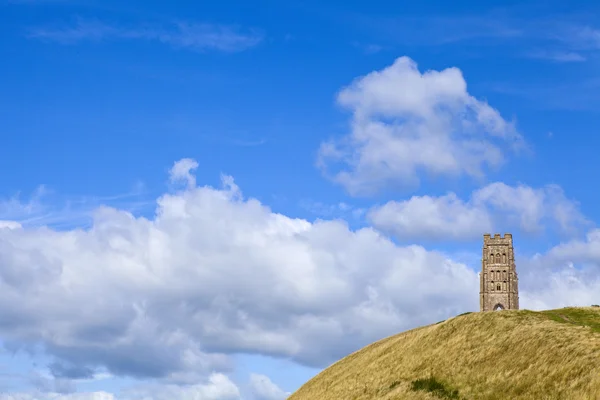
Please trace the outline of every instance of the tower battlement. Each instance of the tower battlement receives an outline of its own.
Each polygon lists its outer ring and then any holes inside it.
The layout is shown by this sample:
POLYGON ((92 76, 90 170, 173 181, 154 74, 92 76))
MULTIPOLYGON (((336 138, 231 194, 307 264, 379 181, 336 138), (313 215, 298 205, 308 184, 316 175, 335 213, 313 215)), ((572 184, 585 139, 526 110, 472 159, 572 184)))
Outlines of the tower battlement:
POLYGON ((485 311, 511 309, 518 309, 518 278, 514 258, 514 251, 512 234, 507 233, 502 236, 497 233, 493 236, 487 232, 484 236, 482 258, 482 269, 480 275, 480 310, 485 311))
POLYGON ((501 244, 508 244, 512 245, 512 234, 510 233, 506 233, 502 236, 496 232, 492 238, 491 234, 487 233, 483 235, 484 237, 484 246, 486 245, 501 244))

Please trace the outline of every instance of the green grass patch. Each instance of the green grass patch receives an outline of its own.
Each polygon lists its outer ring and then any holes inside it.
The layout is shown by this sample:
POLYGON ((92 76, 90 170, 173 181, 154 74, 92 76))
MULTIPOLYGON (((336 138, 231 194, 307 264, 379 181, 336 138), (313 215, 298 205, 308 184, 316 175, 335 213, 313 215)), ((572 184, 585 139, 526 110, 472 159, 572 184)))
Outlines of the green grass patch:
POLYGON ((561 309, 544 311, 540 313, 557 322, 579 326, 590 327, 592 331, 600 333, 600 320, 598 317, 598 313, 584 308, 565 308, 561 309))
POLYGON ((459 393, 457 389, 451 389, 447 387, 444 383, 439 381, 434 377, 430 377, 425 379, 418 379, 411 382, 411 390, 416 391, 423 391, 428 392, 432 394, 437 397, 444 399, 459 399, 459 393))

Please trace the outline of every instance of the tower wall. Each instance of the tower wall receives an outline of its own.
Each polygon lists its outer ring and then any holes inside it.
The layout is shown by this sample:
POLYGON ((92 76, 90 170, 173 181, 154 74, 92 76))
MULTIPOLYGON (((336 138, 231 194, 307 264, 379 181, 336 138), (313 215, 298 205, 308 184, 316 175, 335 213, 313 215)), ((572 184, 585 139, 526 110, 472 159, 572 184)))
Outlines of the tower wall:
POLYGON ((513 309, 519 309, 518 292, 518 280, 514 258, 514 250, 513 246, 512 235, 508 233, 503 236, 496 234, 493 237, 489 234, 484 234, 484 238, 482 254, 482 267, 480 275, 480 311, 491 311, 498 307, 506 310, 513 309))

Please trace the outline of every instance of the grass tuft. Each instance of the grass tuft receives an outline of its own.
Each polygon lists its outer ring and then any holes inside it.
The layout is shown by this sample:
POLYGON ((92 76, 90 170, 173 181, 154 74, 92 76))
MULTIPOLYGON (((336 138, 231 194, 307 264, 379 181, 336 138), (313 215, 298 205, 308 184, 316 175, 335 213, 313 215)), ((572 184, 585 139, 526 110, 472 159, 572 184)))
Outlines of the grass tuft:
POLYGON ((431 393, 435 396, 440 398, 447 399, 459 399, 459 393, 457 389, 449 389, 444 383, 439 381, 433 376, 425 379, 419 379, 412 381, 411 386, 411 390, 416 391, 423 391, 431 393))
POLYGON ((389 390, 393 390, 395 388, 399 385, 400 385, 401 382, 396 380, 397 381, 394 381, 390 384, 389 389, 389 390))

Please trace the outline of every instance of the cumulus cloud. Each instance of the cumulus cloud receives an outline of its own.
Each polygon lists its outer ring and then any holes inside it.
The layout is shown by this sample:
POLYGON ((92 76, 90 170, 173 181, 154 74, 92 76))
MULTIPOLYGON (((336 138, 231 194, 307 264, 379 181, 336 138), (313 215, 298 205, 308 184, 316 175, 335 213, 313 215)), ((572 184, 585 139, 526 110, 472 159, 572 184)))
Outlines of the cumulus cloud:
POLYGON ((33 371, 30 377, 30 381, 34 386, 38 390, 45 393, 53 392, 58 393, 64 394, 74 392, 76 391, 76 386, 74 381, 68 378, 61 377, 49 376, 41 371, 33 371))
POLYGON ((592 229, 587 234, 584 240, 580 239, 574 239, 567 242, 558 244, 542 256, 538 254, 535 259, 541 261, 541 264, 548 266, 546 267, 568 266, 574 263, 600 267, 600 229, 592 229))
POLYGON ((521 257, 518 261, 521 269, 520 278, 524 290, 521 296, 526 307, 533 309, 546 309, 570 306, 589 306, 593 304, 600 304, 600 229, 591 229, 584 239, 574 239, 557 245, 542 253, 537 253, 532 258, 521 257))
MULTIPOLYGON (((306 365, 323 367, 374 340, 478 307, 478 265, 468 266, 446 255, 417 246, 399 246, 372 228, 352 230, 341 220, 306 221, 275 213, 255 199, 245 198, 231 177, 223 177, 222 188, 194 186, 193 169, 197 163, 184 160, 174 164, 169 176, 183 178, 184 186, 157 199, 155 216, 147 218, 111 207, 98 208, 90 228, 59 231, 45 227, 0 230, 0 339, 9 350, 43 351, 52 361, 47 367, 56 379, 83 379, 102 370, 116 377, 151 378, 166 388, 165 398, 177 398, 176 390, 208 390, 194 386, 208 377, 230 388, 231 399, 236 397, 232 386, 227 386, 223 374, 232 369, 231 353, 250 353, 284 357, 306 365)), ((265 396, 282 394, 264 378, 253 377, 253 390, 265 396)), ((543 288, 532 287, 527 298, 544 302, 543 288)), ((574 287, 583 293, 594 286, 582 279, 582 287, 574 287)), ((566 298, 573 293, 566 289, 560 294, 566 298)))
POLYGON ((505 148, 515 149, 523 145, 523 141, 513 124, 503 119, 498 111, 485 102, 476 99, 468 93, 466 83, 460 70, 456 68, 421 73, 414 61, 407 57, 400 57, 390 66, 357 79, 338 94, 338 103, 352 112, 351 133, 341 139, 323 143, 319 151, 318 165, 335 181, 341 184, 353 195, 370 194, 390 185, 417 185, 422 172, 434 175, 447 176, 467 175, 477 177, 482 176, 486 167, 497 167, 503 163, 505 148))
POLYGON ((252 374, 250 377, 250 383, 252 392, 254 396, 255 400, 283 400, 287 398, 291 393, 284 391, 272 382, 267 376, 259 374, 252 374))
POLYGON ((220 374, 212 374, 206 383, 189 385, 150 385, 138 389, 128 390, 121 396, 114 400, 241 400, 241 395, 238 387, 226 375, 220 374))
POLYGON ((544 228, 553 227, 566 234, 572 234, 589 223, 581 213, 576 202, 567 198, 561 188, 552 184, 541 188, 534 188, 524 185, 509 186, 501 182, 495 182, 475 191, 467 202, 452 193, 437 197, 429 196, 416 196, 404 201, 391 201, 381 206, 373 207, 368 214, 368 218, 377 228, 403 239, 456 239, 456 240, 477 238, 484 232, 506 231, 517 227, 526 233, 538 233, 544 228))
POLYGON ((15 221, 8 221, 0 220, 0 229, 4 228, 5 229, 17 229, 22 227, 21 224, 15 221))
POLYGON ((51 393, 14 393, 4 394, 0 393, 0 400, 117 400, 113 394, 105 392, 90 392, 88 393, 73 393, 69 394, 51 393))
POLYGON ((149 384, 141 387, 124 390, 121 394, 117 395, 103 391, 99 392, 82 392, 65 394, 56 392, 43 392, 21 393, 0 394, 0 400, 241 400, 241 395, 238 387, 225 375, 216 373, 209 376, 208 380, 204 383, 185 385, 155 385, 149 384))
POLYGON ((473 238, 491 230, 492 224, 491 216, 486 208, 478 207, 471 205, 457 197, 453 192, 440 197, 424 196, 416 196, 404 201, 391 201, 381 206, 373 207, 368 214, 369 221, 378 229, 402 239, 431 239, 436 240, 473 238))
POLYGON ((172 183, 178 183, 182 182, 186 183, 188 188, 192 188, 196 186, 196 182, 195 175, 191 174, 198 168, 198 164, 194 159, 184 158, 174 163, 172 167, 169 172, 169 178, 172 183))
MULTIPOLYGON (((232 366, 228 354, 248 352, 290 358, 305 365, 323 366, 378 338, 476 307, 477 297, 468 295, 477 291, 477 274, 465 265, 418 246, 400 247, 370 228, 353 231, 341 220, 309 222, 276 213, 254 199, 245 199, 231 177, 223 177, 223 188, 188 186, 158 198, 155 216, 149 219, 107 206, 97 209, 91 228, 58 231, 48 228, 0 229, 0 338, 14 351, 22 348, 35 353, 41 347, 53 360, 49 370, 58 378, 85 376, 101 367, 116 376, 153 377, 166 383, 193 384, 213 371, 227 372, 232 366)), ((183 161, 174 165, 170 176, 189 178, 192 163, 183 161)))
POLYGON ((88 392, 66 393, 40 390, 34 392, 12 393, 0 394, 0 400, 242 400, 238 386, 234 383, 225 374, 215 373, 209 376, 205 382, 186 385, 160 384, 144 384, 123 390, 118 394, 101 391, 97 392, 88 392))

